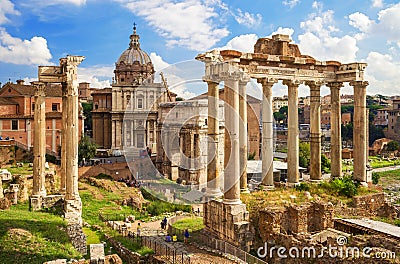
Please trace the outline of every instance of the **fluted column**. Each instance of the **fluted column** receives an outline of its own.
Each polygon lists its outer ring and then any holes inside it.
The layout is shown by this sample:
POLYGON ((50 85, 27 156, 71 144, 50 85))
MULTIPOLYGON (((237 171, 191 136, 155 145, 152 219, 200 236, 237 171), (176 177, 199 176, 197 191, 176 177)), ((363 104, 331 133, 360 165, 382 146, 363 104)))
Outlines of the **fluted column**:
POLYGON ((282 83, 288 86, 288 135, 287 144, 288 148, 287 161, 287 171, 288 183, 293 186, 299 182, 299 140, 298 107, 298 84, 291 81, 286 80, 282 83))
POLYGON ((66 82, 62 83, 62 121, 61 142, 61 170, 60 189, 60 193, 65 194, 66 188, 66 146, 64 143, 66 139, 66 120, 68 119, 68 115, 69 111, 67 105, 67 94, 66 82))
POLYGON ((340 88, 343 87, 343 83, 339 82, 333 82, 326 85, 330 87, 331 95, 331 116, 330 114, 331 122, 331 177, 340 177, 342 172, 342 150, 341 127, 341 111, 340 92, 340 88))
POLYGON ((225 102, 224 110, 225 112, 225 140, 224 153, 225 157, 224 184, 224 198, 223 202, 226 204, 241 204, 240 195, 240 172, 239 149, 239 122, 240 118, 239 113, 239 79, 232 76, 225 80, 224 94, 225 102))
POLYGON ((46 150, 46 128, 45 121, 46 123, 45 112, 45 84, 38 82, 32 82, 36 89, 35 94, 34 126, 34 144, 33 177, 33 185, 32 196, 46 196, 45 181, 45 166, 46 158, 45 160, 46 150))
POLYGON ((355 179, 361 182, 367 182, 366 163, 367 139, 367 130, 366 126, 367 120, 366 95, 366 88, 368 85, 368 81, 356 81, 349 84, 354 87, 354 117, 353 140, 353 147, 354 179, 355 179))
POLYGON ((82 62, 84 58, 79 56, 68 56, 66 63, 66 77, 67 83, 66 87, 67 91, 67 107, 69 114, 65 126, 66 132, 64 145, 66 148, 66 195, 65 200, 80 200, 78 189, 78 154, 79 132, 78 121, 79 123, 79 108, 78 91, 77 70, 77 66, 82 62))
POLYGON ((311 180, 322 180, 321 169, 321 131, 320 108, 320 88, 321 84, 316 82, 311 81, 306 83, 310 88, 310 176, 311 180))
POLYGON ((271 80, 263 78, 264 79, 258 79, 258 82, 262 84, 263 95, 262 106, 262 181, 262 185, 270 189, 274 187, 273 172, 273 154, 274 150, 273 145, 273 115, 272 104, 273 106, 272 97, 272 87, 276 80, 271 80))
POLYGON ((248 148, 247 143, 248 145, 247 120, 247 101, 246 86, 249 80, 250 79, 243 79, 239 81, 239 109, 240 121, 239 134, 240 168, 240 174, 241 172, 240 181, 240 191, 243 193, 250 193, 247 185, 247 168, 248 148))
POLYGON ((207 174, 207 185, 206 196, 211 198, 216 197, 221 197, 222 195, 219 184, 220 180, 219 176, 219 159, 218 155, 219 135, 219 122, 218 118, 219 108, 219 95, 218 82, 207 81, 208 87, 208 117, 207 122, 208 128, 208 148, 207 153, 208 157, 207 174))

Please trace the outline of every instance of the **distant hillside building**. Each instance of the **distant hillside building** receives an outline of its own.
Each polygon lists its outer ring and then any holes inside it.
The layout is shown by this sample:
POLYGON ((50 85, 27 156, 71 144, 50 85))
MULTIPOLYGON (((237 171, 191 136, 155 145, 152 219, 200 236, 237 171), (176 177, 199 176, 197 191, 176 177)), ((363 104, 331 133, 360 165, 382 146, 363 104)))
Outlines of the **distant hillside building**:
MULTIPOLYGON (((32 85, 25 85, 23 80, 18 80, 16 84, 11 82, 5 84, 0 90, 0 135, 3 139, 8 138, 13 139, 26 149, 33 147, 34 129, 33 125, 35 101, 34 97, 35 89, 32 85)), ((61 144, 62 110, 62 94, 61 85, 48 84, 45 89, 46 99, 45 97, 46 113, 46 148, 49 153, 56 155, 61 144)), ((79 131, 81 137, 83 126, 83 119, 80 115, 79 131)))
POLYGON ((393 99, 393 103, 392 108, 393 109, 387 110, 388 116, 388 125, 387 129, 385 132, 385 137, 393 140, 400 141, 400 99, 393 99))

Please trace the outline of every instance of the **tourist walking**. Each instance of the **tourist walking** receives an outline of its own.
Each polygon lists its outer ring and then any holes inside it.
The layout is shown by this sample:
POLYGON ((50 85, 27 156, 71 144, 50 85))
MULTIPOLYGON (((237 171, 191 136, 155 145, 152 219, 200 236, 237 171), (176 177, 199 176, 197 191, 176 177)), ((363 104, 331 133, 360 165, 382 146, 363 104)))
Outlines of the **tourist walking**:
POLYGON ((184 243, 187 243, 188 241, 189 236, 189 232, 188 229, 185 229, 184 232, 184 243))

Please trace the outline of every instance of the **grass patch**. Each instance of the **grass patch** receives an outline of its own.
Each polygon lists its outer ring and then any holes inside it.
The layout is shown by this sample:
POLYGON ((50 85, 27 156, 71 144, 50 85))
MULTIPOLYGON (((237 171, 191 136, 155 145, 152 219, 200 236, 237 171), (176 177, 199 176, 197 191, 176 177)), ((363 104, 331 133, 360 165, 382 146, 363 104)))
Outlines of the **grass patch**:
POLYGON ((400 159, 390 160, 384 159, 380 159, 382 158, 370 156, 369 159, 370 166, 373 168, 379 168, 393 166, 400 165, 400 159))
POLYGON ((33 168, 28 166, 30 165, 27 163, 23 163, 23 165, 22 167, 18 167, 15 165, 7 167, 5 167, 10 173, 14 175, 14 174, 27 175, 33 174, 33 168))
POLYGON ((147 209, 146 207, 147 212, 154 216, 157 216, 167 212, 173 212, 178 211, 191 212, 191 207, 190 205, 178 204, 169 203, 162 200, 155 196, 147 190, 143 188, 141 190, 144 198, 150 201, 149 205, 147 205, 147 209))
POLYGON ((186 218, 178 221, 173 224, 172 227, 183 231, 183 230, 187 229, 192 232, 200 230, 204 228, 203 219, 202 217, 193 217, 191 218, 186 218))
POLYGON ((387 171, 381 172, 374 172, 375 176, 375 177, 379 179, 379 182, 377 182, 385 188, 391 186, 395 184, 399 184, 400 182, 400 169, 398 169, 396 170, 387 171))
POLYGON ((41 212, 29 212, 27 203, 22 205, 14 206, 9 210, 0 212, 0 263, 4 264, 25 263, 42 263, 51 260, 62 258, 70 259, 71 258, 79 259, 83 256, 73 248, 65 231, 66 227, 66 222, 59 216, 41 212))

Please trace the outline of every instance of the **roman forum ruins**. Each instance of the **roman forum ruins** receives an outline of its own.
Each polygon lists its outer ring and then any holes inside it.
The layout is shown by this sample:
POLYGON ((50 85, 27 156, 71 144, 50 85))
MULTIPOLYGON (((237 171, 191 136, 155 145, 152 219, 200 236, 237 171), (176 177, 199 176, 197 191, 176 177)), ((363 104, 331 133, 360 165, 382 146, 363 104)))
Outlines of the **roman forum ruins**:
POLYGON ((62 118, 63 122, 62 133, 62 149, 61 162, 62 166, 61 181, 61 191, 64 195, 64 209, 65 217, 69 224, 73 224, 82 225, 82 220, 81 216, 82 210, 82 205, 78 190, 78 144, 79 138, 78 129, 79 104, 78 95, 77 66, 84 60, 83 56, 69 56, 60 59, 60 66, 39 66, 38 75, 40 81, 32 83, 36 87, 35 100, 35 107, 34 120, 35 124, 34 157, 33 191, 31 199, 31 203, 33 210, 41 209, 46 199, 45 180, 45 158, 46 152, 45 147, 46 143, 44 88, 47 83, 61 83, 62 87, 63 101, 62 118))
MULTIPOLYGON (((288 88, 288 186, 296 186, 299 182, 299 156, 298 99, 298 88, 301 83, 310 87, 311 103, 310 123, 311 141, 310 177, 314 182, 322 179, 321 166, 320 89, 322 85, 329 86, 331 93, 331 165, 332 177, 341 177, 341 121, 340 90, 344 82, 349 82, 354 89, 354 178, 364 184, 369 181, 367 177, 367 126, 366 89, 368 82, 364 81, 364 73, 367 63, 353 63, 345 64, 335 61, 318 61, 309 55, 302 55, 296 44, 290 44, 290 38, 286 35, 275 35, 270 38, 260 38, 254 46, 254 53, 244 53, 233 50, 215 50, 198 55, 196 59, 205 63, 205 74, 203 79, 208 85, 208 118, 209 122, 208 131, 209 138, 216 146, 219 133, 218 120, 214 120, 218 115, 218 84, 224 80, 226 130, 225 145, 224 198, 211 200, 204 205, 204 222, 207 229, 214 234, 244 248, 248 248, 250 242, 248 236, 248 213, 245 206, 240 199, 240 191, 246 191, 245 181, 246 159, 240 158, 246 148, 247 141, 245 130, 247 126, 246 120, 243 116, 243 107, 247 104, 239 102, 246 100, 245 89, 247 82, 252 78, 262 85, 263 92, 262 113, 262 184, 267 188, 274 188, 273 173, 273 129, 272 88, 280 79, 288 88)), ((219 175, 218 166, 218 155, 208 153, 210 160, 207 170, 207 186, 206 197, 218 198, 220 187, 216 179, 219 175)))

